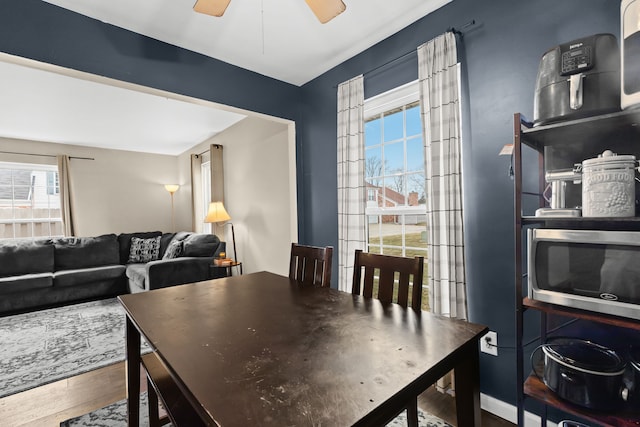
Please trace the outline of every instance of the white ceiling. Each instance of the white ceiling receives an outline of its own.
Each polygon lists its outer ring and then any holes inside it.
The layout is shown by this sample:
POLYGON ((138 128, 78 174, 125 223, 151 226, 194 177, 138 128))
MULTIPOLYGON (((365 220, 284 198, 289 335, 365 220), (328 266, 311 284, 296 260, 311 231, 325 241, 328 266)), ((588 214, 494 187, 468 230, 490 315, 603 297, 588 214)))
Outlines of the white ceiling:
POLYGON ((232 0, 224 15, 218 18, 194 12, 192 8, 196 0, 113 0, 103 1, 71 0, 45 0, 45 1, 102 21, 161 41, 206 55, 273 78, 300 86, 442 6, 452 0, 344 0, 347 10, 326 24, 321 24, 303 0, 232 0))
POLYGON ((141 92, 17 64, 0 61, 0 137, 161 154, 177 155, 217 134, 247 116, 218 108, 214 105, 204 105, 141 92))
MULTIPOLYGON (((217 18, 197 13, 192 10, 195 0, 115 0, 103 1, 71 0, 43 0, 84 15, 295 85, 302 85, 412 23, 452 0, 344 0, 347 10, 326 24, 321 24, 303 0, 232 0, 223 17, 217 18)), ((179 154, 217 134, 247 116, 205 102, 193 103, 188 100, 146 93, 23 65, 4 61, 0 59, 0 137, 175 155, 179 154)))

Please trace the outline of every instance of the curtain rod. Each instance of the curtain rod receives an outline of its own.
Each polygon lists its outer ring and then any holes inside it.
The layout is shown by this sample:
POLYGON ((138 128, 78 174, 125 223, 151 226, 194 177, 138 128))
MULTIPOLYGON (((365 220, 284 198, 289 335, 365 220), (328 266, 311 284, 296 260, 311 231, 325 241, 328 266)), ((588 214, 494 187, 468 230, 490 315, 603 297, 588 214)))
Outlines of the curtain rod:
MULTIPOLYGON (((201 156, 206 153, 210 152, 210 149, 209 149, 207 150, 206 150, 200 153, 196 154, 196 156, 201 156)), ((217 148, 221 148, 223 146, 219 144, 211 144, 217 148)))
MULTIPOLYGON (((417 49, 414 49, 393 59, 362 73, 364 75, 370 74, 377 71, 405 58, 413 55, 417 55, 417 49)), ((475 18, 463 25, 458 29, 451 27, 446 30, 446 32, 451 32, 461 37, 464 35, 462 31, 476 24, 475 18)), ((337 84, 335 87, 337 88, 337 84)))
MULTIPOLYGON (((18 152, 4 151, 0 151, 0 153, 5 154, 26 155, 30 156, 51 157, 58 157, 55 155, 42 154, 30 153, 18 152)), ((93 158, 85 157, 69 156, 70 159, 92 160, 96 160, 93 158)))

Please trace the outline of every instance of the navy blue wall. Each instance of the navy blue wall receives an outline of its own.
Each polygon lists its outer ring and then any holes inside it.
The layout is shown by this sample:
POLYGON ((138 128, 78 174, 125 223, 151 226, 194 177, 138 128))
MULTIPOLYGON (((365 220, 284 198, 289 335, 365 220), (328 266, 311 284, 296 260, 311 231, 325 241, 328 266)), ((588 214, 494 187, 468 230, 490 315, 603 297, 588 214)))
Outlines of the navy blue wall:
MULTIPOLYGON (((542 0, 528 1, 496 0, 457 0, 300 88, 284 83, 63 10, 38 0, 1 0, 0 5, 0 51, 267 114, 296 120, 298 156, 299 236, 300 242, 337 247, 336 108, 336 85, 356 75, 365 73, 365 94, 369 97, 417 78, 417 59, 412 55, 372 73, 367 72, 408 52, 452 26, 459 27, 472 20, 478 23, 465 31, 463 60, 467 70, 468 99, 464 109, 468 111, 468 131, 463 141, 469 310, 471 320, 486 324, 498 333, 500 346, 508 347, 514 344, 513 234, 512 183, 507 174, 510 160, 497 155, 502 146, 512 141, 512 118, 515 111, 532 117, 534 86, 539 59, 545 50, 560 43, 598 32, 619 33, 619 0, 542 0)), ((499 358, 483 355, 481 361, 482 392, 512 403, 516 390, 514 349, 501 348, 499 358)))
POLYGON ((39 0, 1 0, 0 5, 0 51, 19 56, 129 82, 289 119, 296 119, 299 91, 298 87, 183 49, 77 14, 39 0))
MULTIPOLYGON (((336 85, 359 74, 365 74, 365 96, 372 96, 417 78, 417 60, 415 56, 405 58, 371 73, 367 72, 398 57, 452 27, 460 27, 474 19, 477 24, 465 30, 462 59, 467 69, 469 128, 463 143, 466 223, 465 227, 468 294, 470 320, 487 325, 498 333, 499 345, 514 347, 515 331, 513 224, 513 182, 508 178, 509 157, 498 157, 499 150, 513 139, 513 114, 519 111, 532 118, 534 87, 539 59, 546 50, 558 44, 599 32, 619 33, 619 0, 539 0, 526 2, 506 0, 455 0, 448 5, 303 86, 301 125, 298 129, 302 143, 301 157, 304 168, 299 176, 305 217, 301 238, 310 243, 337 246, 336 85)), ((504 401, 515 402, 515 360, 513 348, 500 348, 498 357, 481 355, 481 391, 504 401)))

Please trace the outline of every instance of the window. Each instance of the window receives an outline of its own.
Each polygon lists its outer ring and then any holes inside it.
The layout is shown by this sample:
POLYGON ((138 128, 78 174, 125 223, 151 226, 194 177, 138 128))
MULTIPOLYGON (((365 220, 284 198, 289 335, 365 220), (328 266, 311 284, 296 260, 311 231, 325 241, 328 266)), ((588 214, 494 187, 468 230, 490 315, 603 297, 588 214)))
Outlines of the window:
MULTIPOLYGON (((365 101, 365 180, 367 188, 367 203, 365 211, 367 218, 367 248, 368 252, 410 257, 421 256, 427 257, 427 235, 424 154, 418 87, 414 82, 365 101)), ((428 309, 426 265, 423 281, 423 309, 428 309)))
POLYGON ((57 170, 50 170, 46 172, 47 182, 47 195, 59 195, 59 176, 57 170))
POLYGON ((59 180, 57 167, 52 165, 13 163, 0 162, 0 239, 25 239, 43 237, 54 237, 63 235, 59 193, 59 180))
MULTIPOLYGON (((209 160, 205 160, 201 165, 202 194, 203 206, 203 218, 205 218, 208 212, 209 205, 211 202, 211 164, 209 160)), ((212 223, 204 223, 203 230, 204 233, 212 234, 212 223)))

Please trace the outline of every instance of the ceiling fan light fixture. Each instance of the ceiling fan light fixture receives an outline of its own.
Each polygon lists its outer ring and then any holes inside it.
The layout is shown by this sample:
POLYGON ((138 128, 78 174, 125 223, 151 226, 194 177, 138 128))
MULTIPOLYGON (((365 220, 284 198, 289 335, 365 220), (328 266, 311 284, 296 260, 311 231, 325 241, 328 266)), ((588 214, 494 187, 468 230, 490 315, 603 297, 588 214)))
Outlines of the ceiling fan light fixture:
POLYGON ((321 23, 326 23, 340 14, 346 10, 346 6, 342 0, 305 0, 308 5, 321 23))
POLYGON ((197 0, 193 8, 197 12, 213 16, 220 17, 223 15, 231 0, 197 0))

